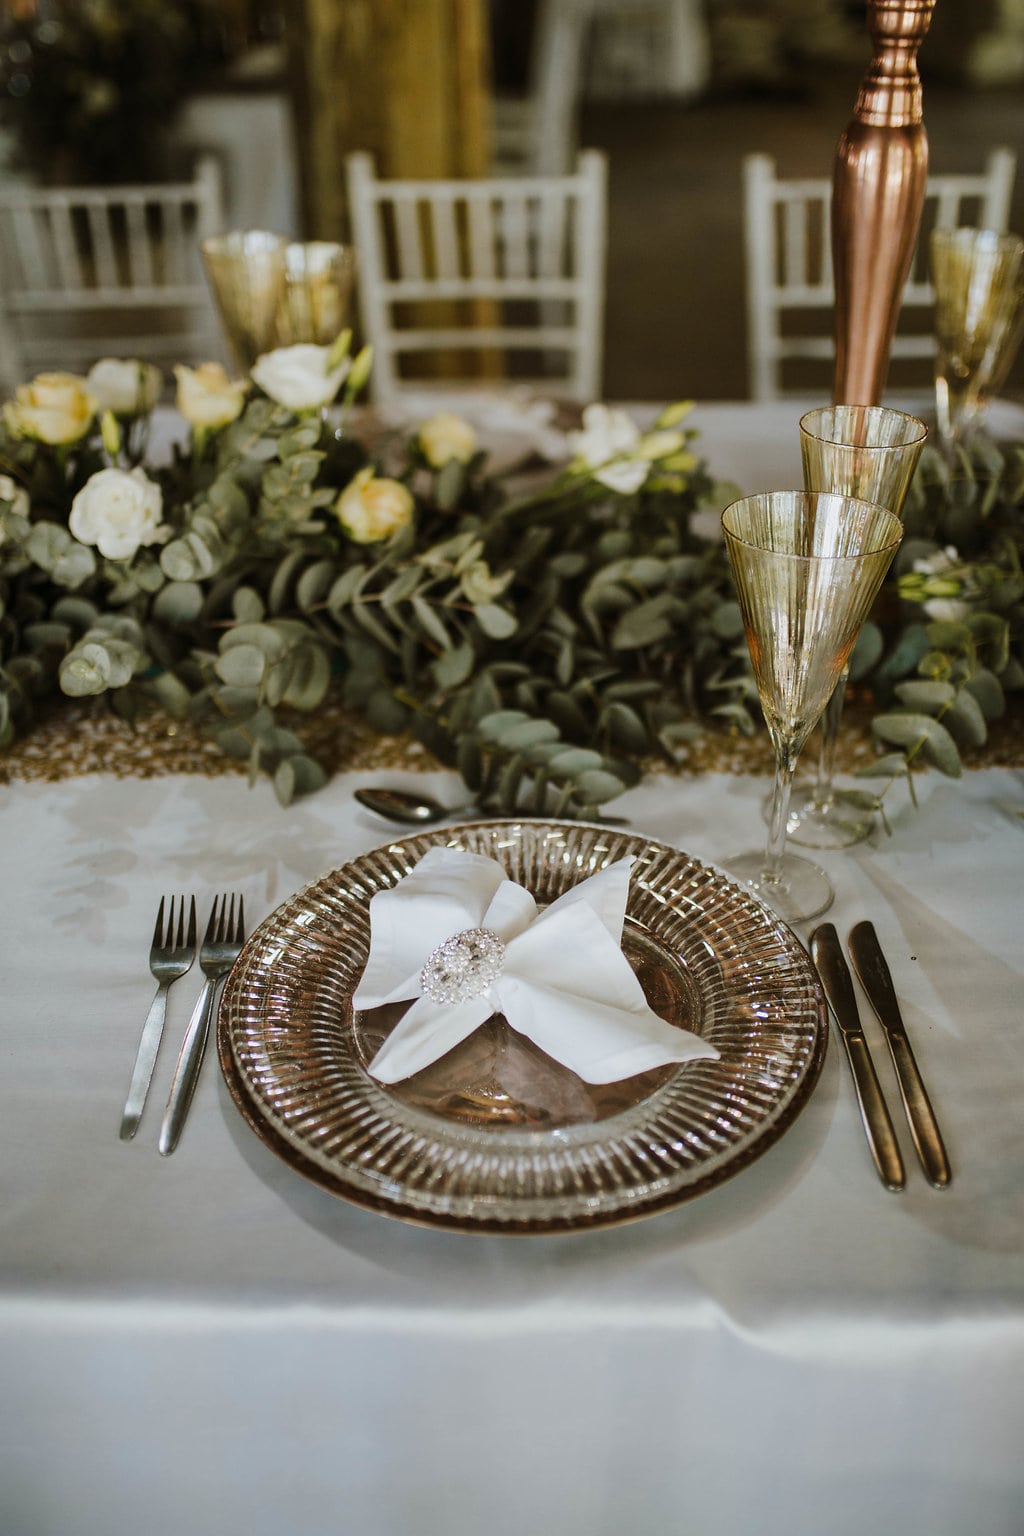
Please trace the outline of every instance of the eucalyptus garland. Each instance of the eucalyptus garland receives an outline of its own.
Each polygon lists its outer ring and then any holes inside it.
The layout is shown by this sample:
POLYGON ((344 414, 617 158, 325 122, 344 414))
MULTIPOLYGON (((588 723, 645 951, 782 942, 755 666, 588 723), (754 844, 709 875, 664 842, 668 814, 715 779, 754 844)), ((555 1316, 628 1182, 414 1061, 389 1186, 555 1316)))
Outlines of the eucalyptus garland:
MULTIPOLYGON (((273 355, 259 382, 230 383, 219 369, 179 370, 178 400, 193 429, 165 464, 137 464, 154 385, 140 365, 115 363, 87 380, 48 375, 17 391, 0 437, 0 742, 9 743, 47 695, 106 695, 117 713, 134 722, 155 703, 195 722, 254 776, 269 773, 282 803, 320 788, 326 775, 282 718, 285 711, 316 712, 335 691, 380 734, 411 732, 460 773, 479 804, 490 810, 592 818, 655 761, 671 764, 705 731, 755 732, 762 723, 723 547, 703 526, 740 491, 714 481, 680 405, 667 408, 647 434, 604 406, 589 407, 563 468, 525 477, 494 473, 469 424, 446 414, 368 445, 347 424, 370 361, 342 351, 302 361, 343 391, 340 411, 292 386, 291 358, 273 355), (146 395, 102 397, 120 368, 146 395), (65 408, 59 430, 39 412, 58 392, 65 408)), ((862 630, 851 672, 875 697, 878 755, 861 772, 885 781, 853 793, 876 803, 920 761, 956 776, 964 747, 981 745, 1023 679, 1024 449, 982 446, 953 465, 925 452, 906 507, 907 534, 875 619, 862 630)))

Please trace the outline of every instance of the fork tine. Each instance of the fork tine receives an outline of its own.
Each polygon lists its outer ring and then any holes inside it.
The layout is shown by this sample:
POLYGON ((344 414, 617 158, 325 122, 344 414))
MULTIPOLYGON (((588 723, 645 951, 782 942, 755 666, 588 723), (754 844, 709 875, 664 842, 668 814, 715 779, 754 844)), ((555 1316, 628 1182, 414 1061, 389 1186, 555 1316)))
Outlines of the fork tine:
POLYGON ((218 899, 215 895, 203 941, 204 945, 215 941, 218 917, 218 899))
POLYGON ((161 896, 153 935, 152 944, 153 950, 162 946, 163 922, 165 902, 165 898, 161 896))
MULTIPOLYGON (((175 942, 175 947, 179 950, 183 948, 184 944, 184 927, 185 899, 183 895, 180 898, 178 913, 177 936, 175 942)), ((173 917, 173 901, 172 903, 172 919, 173 917)))
POLYGON ((244 940, 244 899, 240 894, 239 899, 238 921, 235 933, 235 937, 234 941, 240 945, 244 940))
POLYGON ((195 897, 193 894, 190 901, 189 926, 188 924, 187 942, 188 946, 194 951, 196 942, 196 904, 195 897))
POLYGON ((217 942, 222 944, 226 941, 229 930, 229 923, 233 922, 234 906, 234 893, 231 894, 229 907, 227 894, 222 895, 220 918, 217 934, 217 942))

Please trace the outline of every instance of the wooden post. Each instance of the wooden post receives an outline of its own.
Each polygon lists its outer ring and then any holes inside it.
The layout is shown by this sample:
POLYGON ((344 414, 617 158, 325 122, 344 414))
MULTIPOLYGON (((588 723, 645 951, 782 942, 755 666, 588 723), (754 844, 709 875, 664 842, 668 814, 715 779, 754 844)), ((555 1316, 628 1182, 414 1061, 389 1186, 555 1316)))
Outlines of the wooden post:
POLYGON ((490 61, 486 0, 287 0, 286 26, 291 91, 294 105, 304 223, 308 238, 343 240, 349 235, 344 182, 344 156, 361 148, 373 153, 381 176, 441 177, 486 175, 490 165, 490 61))

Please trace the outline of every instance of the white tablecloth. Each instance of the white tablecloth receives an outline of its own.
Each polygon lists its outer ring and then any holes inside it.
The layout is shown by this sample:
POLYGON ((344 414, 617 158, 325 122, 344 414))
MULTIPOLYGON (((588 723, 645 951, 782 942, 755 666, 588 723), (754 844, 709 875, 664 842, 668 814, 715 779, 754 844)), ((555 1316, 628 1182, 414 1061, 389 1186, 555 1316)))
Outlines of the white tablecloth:
MULTIPOLYGON (((841 933, 864 914, 876 920, 947 1138, 956 1180, 944 1194, 926 1186, 899 1120, 909 1179, 902 1195, 886 1193, 872 1169, 835 1041, 811 1102, 777 1146, 729 1183, 676 1211, 603 1233, 527 1239, 459 1236, 410 1227, 334 1200, 279 1163, 242 1122, 209 1060, 178 1153, 161 1160, 154 1139, 178 1041, 202 978, 177 982, 149 1108, 134 1144, 117 1140, 118 1117, 150 988, 144 957, 162 891, 242 889, 253 922, 311 878, 388 838, 380 823, 353 805, 348 775, 299 807, 280 809, 267 786, 185 777, 135 783, 100 777, 0 790, 5 968, 0 1105, 4 1198, 0 1206, 0 1369, 5 1388, 0 1457, 0 1528, 9 1536, 180 1536, 180 1532, 474 1536, 538 1526, 563 1536, 674 1531, 810 1536, 893 1530, 930 1536, 1019 1536, 1024 1499, 1024 1146, 1020 1132, 1024 775, 992 770, 922 782, 923 808, 898 811, 894 838, 825 858, 840 894, 832 915, 841 933)), ((695 783, 654 779, 618 802, 639 828, 715 861, 762 838, 760 781, 712 776, 695 783)), ((884 1086, 895 1104, 892 1074, 872 1019, 865 1020, 884 1086)), ((427 783, 455 796, 456 782, 440 773, 427 783)))

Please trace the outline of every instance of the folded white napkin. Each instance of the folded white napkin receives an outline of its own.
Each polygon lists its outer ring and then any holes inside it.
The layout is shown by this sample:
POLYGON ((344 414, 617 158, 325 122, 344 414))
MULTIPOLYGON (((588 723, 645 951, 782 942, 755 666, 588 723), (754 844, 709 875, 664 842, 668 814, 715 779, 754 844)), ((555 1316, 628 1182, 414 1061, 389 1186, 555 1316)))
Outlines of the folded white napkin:
POLYGON ((417 1072, 452 1049, 496 1012, 547 1054, 590 1083, 611 1083, 671 1062, 718 1057, 716 1048, 692 1033, 663 1021, 649 1009, 641 986, 620 946, 633 857, 625 858, 581 882, 541 912, 529 891, 507 879, 499 863, 485 856, 438 846, 431 849, 393 889, 376 893, 370 903, 371 949, 352 1003, 360 1011, 409 999, 416 999, 374 1057, 368 1071, 382 1082, 396 1082, 417 1072))

